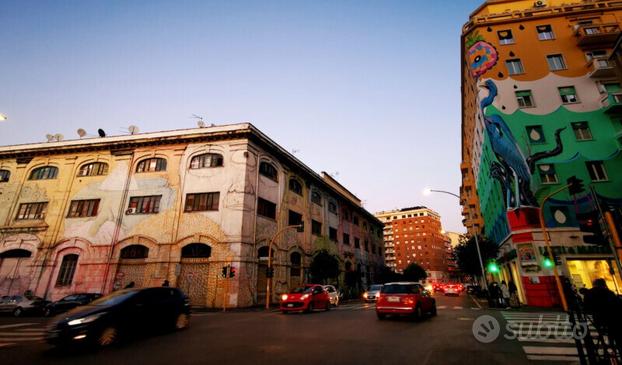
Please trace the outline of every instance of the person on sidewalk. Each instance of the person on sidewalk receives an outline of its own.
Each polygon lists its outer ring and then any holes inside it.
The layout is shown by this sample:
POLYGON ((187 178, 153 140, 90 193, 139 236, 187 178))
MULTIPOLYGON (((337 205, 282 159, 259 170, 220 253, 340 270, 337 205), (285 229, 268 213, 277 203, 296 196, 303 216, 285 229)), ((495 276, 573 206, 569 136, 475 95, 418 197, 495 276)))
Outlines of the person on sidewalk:
POLYGON ((507 308, 509 308, 510 293, 507 285, 505 281, 504 279, 501 283, 500 287, 502 299, 501 297, 501 306, 507 308))
POLYGON ((594 323, 600 332, 607 335, 614 341, 614 346, 622 347, 622 303, 619 297, 608 288, 604 279, 600 278, 594 280, 592 288, 586 291, 584 299, 584 303, 585 311, 593 316, 594 323))
POLYGON ((508 285, 508 289, 510 294, 510 301, 509 303, 511 308, 520 308, 520 300, 519 300, 517 287, 513 281, 510 281, 508 285))

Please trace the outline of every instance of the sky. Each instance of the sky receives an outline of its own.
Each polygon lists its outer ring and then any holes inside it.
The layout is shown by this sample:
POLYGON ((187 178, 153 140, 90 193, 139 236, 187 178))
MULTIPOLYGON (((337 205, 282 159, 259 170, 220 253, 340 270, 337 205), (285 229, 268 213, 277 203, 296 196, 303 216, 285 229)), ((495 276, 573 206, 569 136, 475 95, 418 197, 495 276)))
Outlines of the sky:
POLYGON ((9 118, 0 124, 0 145, 45 141, 46 134, 63 133, 65 140, 78 138, 76 130, 83 127, 91 135, 101 128, 111 135, 128 134, 127 127, 134 124, 143 132, 197 127, 193 114, 203 117, 206 123, 222 124, 249 121, 317 172, 328 171, 363 201, 366 209, 372 212, 424 205, 441 213, 444 230, 464 232, 458 199, 447 194, 422 195, 425 187, 460 192, 460 32, 469 15, 483 0, 271 1, 90 1, 47 1, 3 0, 0 4, 0 112, 9 118))

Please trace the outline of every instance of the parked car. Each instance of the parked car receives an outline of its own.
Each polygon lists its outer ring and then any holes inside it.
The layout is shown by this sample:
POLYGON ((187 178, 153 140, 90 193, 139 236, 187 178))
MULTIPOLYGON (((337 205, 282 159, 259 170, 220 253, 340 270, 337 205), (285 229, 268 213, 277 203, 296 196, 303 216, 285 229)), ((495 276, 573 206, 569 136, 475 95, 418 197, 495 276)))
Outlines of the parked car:
POLYGON ((98 293, 80 293, 76 294, 69 295, 55 302, 49 304, 45 307, 44 312, 44 316, 50 316, 65 312, 78 306, 85 305, 91 302, 96 299, 100 298, 102 295, 98 293))
POLYGON ((334 306, 338 306, 339 304, 341 293, 332 285, 324 285, 323 287, 326 292, 328 293, 330 301, 330 304, 334 306))
POLYGON ((137 289, 133 288, 116 291, 109 295, 100 298, 84 306, 78 307, 51 320, 47 328, 46 340, 51 344, 55 345, 80 344, 92 344, 103 347, 112 345, 123 339, 134 335, 147 334, 166 329, 181 330, 189 327, 190 311, 190 304, 187 296, 177 288, 165 287, 137 289))
POLYGON ((376 312, 378 319, 383 319, 388 315, 404 315, 413 316, 417 319, 423 318, 424 313, 428 313, 434 317, 437 313, 436 301, 431 296, 429 292, 425 290, 422 284, 417 282, 396 282, 384 284, 380 292, 376 305, 376 312))
POLYGON ((294 311, 299 311, 310 312, 316 309, 323 309, 327 311, 330 310, 331 303, 330 302, 330 297, 328 293, 321 285, 315 284, 308 284, 304 286, 296 288, 289 293, 281 295, 280 309, 283 314, 294 311))
POLYGON ((368 290, 363 293, 363 299, 367 302, 375 302, 383 286, 383 285, 379 284, 375 284, 370 286, 368 290))
POLYGON ((42 315, 43 313, 44 307, 50 302, 36 296, 28 298, 26 296, 18 295, 8 297, 5 295, 0 303, 0 313, 11 313, 14 317, 19 317, 26 314, 42 315))
POLYGON ((444 294, 447 296, 451 295, 455 296, 459 296, 460 294, 463 290, 463 286, 460 284, 446 284, 444 288, 444 294))

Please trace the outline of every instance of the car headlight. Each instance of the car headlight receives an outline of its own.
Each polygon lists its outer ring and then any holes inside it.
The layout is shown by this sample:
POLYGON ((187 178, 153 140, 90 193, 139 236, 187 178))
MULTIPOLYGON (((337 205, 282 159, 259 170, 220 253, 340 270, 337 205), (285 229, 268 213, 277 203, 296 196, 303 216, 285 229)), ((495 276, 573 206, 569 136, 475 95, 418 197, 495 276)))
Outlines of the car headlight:
POLYGON ((283 294, 281 297, 281 300, 284 301, 288 299, 288 295, 287 294, 283 294))
POLYGON ((305 294, 301 296, 301 299, 304 300, 308 298, 309 296, 309 294, 305 294))
POLYGON ((364 293, 363 294, 363 298, 367 299, 368 297, 368 293, 366 292, 364 293))
POLYGON ((84 317, 72 320, 68 322, 68 325, 71 326, 79 325, 89 323, 94 321, 106 313, 104 312, 100 312, 95 314, 94 314, 84 317))

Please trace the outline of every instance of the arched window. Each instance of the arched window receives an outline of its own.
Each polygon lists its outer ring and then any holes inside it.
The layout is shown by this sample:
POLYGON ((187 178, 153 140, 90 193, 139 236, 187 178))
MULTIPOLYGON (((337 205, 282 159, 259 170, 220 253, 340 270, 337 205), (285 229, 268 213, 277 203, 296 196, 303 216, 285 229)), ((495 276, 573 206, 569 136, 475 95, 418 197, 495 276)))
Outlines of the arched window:
POLYGON ((290 276, 300 276, 301 274, 301 260, 302 262, 301 254, 297 252, 293 252, 290 256, 291 269, 290 270, 290 276))
POLYGON ((316 192, 315 190, 311 192, 311 201, 316 204, 321 206, 322 204, 322 199, 321 195, 317 190, 316 192))
POLYGON ((78 256, 77 254, 68 254, 63 257, 62 261, 57 278, 56 286, 68 286, 72 283, 75 272, 77 266, 78 256))
POLYGON ((297 194, 302 196, 303 192, 303 188, 301 183, 297 180, 292 178, 292 179, 289 180, 289 190, 297 194))
POLYGON ((32 254, 30 251, 22 249, 12 249, 14 250, 10 250, 0 253, 0 259, 13 258, 27 258, 32 256, 32 254))
POLYGON ((264 176, 276 182, 278 182, 278 172, 275 166, 267 162, 261 162, 259 168, 259 173, 264 176))
POLYGON ((137 165, 136 172, 138 173, 151 172, 166 171, 167 163, 166 159, 160 158, 149 158, 140 161, 137 165))
MULTIPOLYGON (((268 246, 263 246, 258 249, 258 257, 260 261, 267 260, 268 260, 269 249, 268 246)), ((272 256, 274 257, 274 252, 272 252, 272 256)))
POLYGON ((108 171, 108 164, 101 162, 92 162, 94 163, 89 163, 81 166, 78 173, 78 177, 87 176, 98 176, 107 175, 108 171))
POLYGON ((143 259, 148 257, 149 250, 146 246, 140 245, 129 245, 121 250, 120 255, 120 259, 143 259))
POLYGON ((54 179, 57 177, 58 173, 58 168, 53 166, 44 166, 35 169, 31 172, 29 180, 37 180, 54 179))
POLYGON ((10 178, 10 172, 11 171, 2 169, 1 171, 0 169, 0 183, 3 182, 8 182, 10 178))
POLYGON ((216 167, 222 167, 224 159, 222 155, 213 153, 200 154, 202 155, 194 156, 191 160, 190 165, 190 169, 198 169, 216 167))
POLYGON ((211 247, 205 244, 197 243, 193 243, 187 245, 182 248, 181 255, 182 258, 209 258, 211 255, 211 247))

